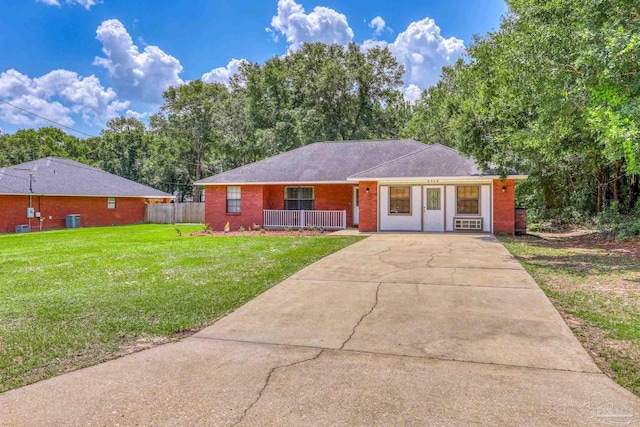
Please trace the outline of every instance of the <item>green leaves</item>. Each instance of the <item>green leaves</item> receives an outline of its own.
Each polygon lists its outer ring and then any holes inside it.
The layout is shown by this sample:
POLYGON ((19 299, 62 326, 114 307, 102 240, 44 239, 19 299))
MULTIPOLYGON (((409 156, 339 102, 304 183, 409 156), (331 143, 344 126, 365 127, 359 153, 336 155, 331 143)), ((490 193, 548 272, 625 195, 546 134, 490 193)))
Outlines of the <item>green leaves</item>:
POLYGON ((497 31, 475 38, 468 50, 468 57, 453 67, 445 67, 440 83, 425 91, 408 128, 408 136, 414 136, 426 142, 435 141, 454 146, 482 163, 517 169, 528 174, 540 184, 527 190, 538 194, 532 199, 536 204, 549 207, 573 206, 592 212, 600 209, 607 197, 628 197, 621 205, 631 209, 638 195, 632 175, 640 173, 640 136, 638 132, 640 88, 638 76, 640 60, 640 16, 637 3, 626 0, 597 0, 590 2, 578 0, 509 0, 510 9, 497 31), (622 184, 627 190, 617 188, 622 184))

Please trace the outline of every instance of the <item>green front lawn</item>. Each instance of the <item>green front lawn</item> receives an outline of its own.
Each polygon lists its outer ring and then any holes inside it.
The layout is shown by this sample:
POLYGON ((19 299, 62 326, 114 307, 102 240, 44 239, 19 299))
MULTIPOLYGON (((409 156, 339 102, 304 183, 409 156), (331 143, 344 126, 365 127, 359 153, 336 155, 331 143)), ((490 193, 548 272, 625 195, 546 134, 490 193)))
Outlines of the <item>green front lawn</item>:
MULTIPOLYGON (((157 344, 177 339, 209 324, 314 261, 358 241, 360 237, 236 236, 204 237, 178 236, 175 226, 143 225, 137 226, 79 229, 27 234, 0 235, 0 388, 0 392, 157 344)), ((202 226, 180 226, 182 233, 202 230, 202 226)))

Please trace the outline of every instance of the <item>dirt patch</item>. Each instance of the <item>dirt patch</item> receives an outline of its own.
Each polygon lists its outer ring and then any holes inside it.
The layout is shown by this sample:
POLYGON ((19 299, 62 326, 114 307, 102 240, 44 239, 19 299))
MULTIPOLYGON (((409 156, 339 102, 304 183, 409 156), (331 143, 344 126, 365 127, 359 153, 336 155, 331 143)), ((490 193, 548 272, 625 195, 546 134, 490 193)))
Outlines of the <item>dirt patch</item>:
POLYGON ((549 247, 567 249, 576 248, 592 250, 600 250, 612 253, 625 255, 640 261, 640 238, 635 238, 622 241, 611 240, 603 237, 601 233, 591 230, 578 230, 566 233, 533 233, 529 236, 540 238, 547 242, 549 247))

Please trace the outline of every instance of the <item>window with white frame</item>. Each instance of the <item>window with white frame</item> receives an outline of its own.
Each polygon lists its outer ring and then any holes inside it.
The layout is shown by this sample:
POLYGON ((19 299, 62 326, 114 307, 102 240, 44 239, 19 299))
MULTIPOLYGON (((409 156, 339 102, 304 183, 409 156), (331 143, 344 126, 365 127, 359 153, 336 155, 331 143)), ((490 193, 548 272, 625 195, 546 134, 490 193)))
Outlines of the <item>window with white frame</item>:
POLYGON ((107 204, 107 208, 110 209, 116 209, 116 198, 114 197, 108 197, 107 204))
POLYGON ((284 192, 285 198, 284 202, 285 210, 314 210, 314 187, 285 187, 284 192))
POLYGON ((457 186, 457 214, 473 214, 471 215, 479 214, 479 186, 457 186))
POLYGON ((389 214, 411 214, 411 186, 398 186, 396 187, 389 187, 389 214))
POLYGON ((227 186, 226 207, 226 213, 241 213, 241 186, 227 186))

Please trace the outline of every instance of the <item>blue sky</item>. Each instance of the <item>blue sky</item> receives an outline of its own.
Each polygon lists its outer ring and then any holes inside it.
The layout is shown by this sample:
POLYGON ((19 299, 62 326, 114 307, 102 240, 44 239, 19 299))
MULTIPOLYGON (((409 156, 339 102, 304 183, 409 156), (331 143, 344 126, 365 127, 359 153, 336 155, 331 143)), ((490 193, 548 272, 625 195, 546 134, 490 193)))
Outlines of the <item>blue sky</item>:
MULTIPOLYGON (((64 124, 91 134, 98 134, 109 117, 127 115, 144 119, 159 108, 162 91, 168 86, 198 78, 225 83, 241 61, 263 62, 270 57, 294 50, 305 41, 317 41, 343 43, 353 41, 367 48, 374 45, 388 46, 397 58, 406 65, 405 96, 411 100, 423 89, 437 81, 442 65, 450 64, 462 55, 473 34, 482 34, 496 28, 507 7, 502 0, 468 1, 406 0, 385 1, 341 0, 237 0, 233 1, 191 0, 184 2, 161 0, 0 0, 0 99, 64 124)), ((6 132, 49 124, 0 102, 0 129, 6 132)))

